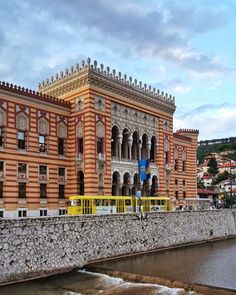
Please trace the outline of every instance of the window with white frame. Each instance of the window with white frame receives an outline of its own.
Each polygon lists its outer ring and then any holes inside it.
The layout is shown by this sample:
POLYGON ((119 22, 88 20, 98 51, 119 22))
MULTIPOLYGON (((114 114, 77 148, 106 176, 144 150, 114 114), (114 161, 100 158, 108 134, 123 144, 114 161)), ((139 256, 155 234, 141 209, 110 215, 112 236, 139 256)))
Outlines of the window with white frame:
POLYGON ((25 163, 18 163, 17 169, 18 175, 18 179, 27 179, 27 164, 25 163))
POLYGON ((3 178, 4 176, 4 161, 0 160, 0 178, 3 178))
POLYGON ((48 210, 46 209, 41 209, 39 210, 40 212, 39 211, 40 217, 45 216, 49 215, 48 214, 48 210))
POLYGON ((67 210, 64 208, 60 209, 59 210, 59 215, 66 215, 67 214, 67 210))
POLYGON ((4 127, 0 127, 0 148, 4 148, 5 140, 5 128, 4 127))
POLYGON ((46 135, 39 135, 38 139, 39 145, 39 152, 42 153, 46 153, 47 151, 46 145, 47 137, 46 135))
POLYGON ((48 178, 48 169, 47 165, 39 165, 39 180, 47 180, 48 178))
POLYGON ((18 209, 18 217, 22 218, 23 217, 27 217, 27 210, 25 209, 18 209))
POLYGON ((17 143, 18 149, 25 150, 27 149, 27 133, 24 131, 18 131, 17 136, 17 143))

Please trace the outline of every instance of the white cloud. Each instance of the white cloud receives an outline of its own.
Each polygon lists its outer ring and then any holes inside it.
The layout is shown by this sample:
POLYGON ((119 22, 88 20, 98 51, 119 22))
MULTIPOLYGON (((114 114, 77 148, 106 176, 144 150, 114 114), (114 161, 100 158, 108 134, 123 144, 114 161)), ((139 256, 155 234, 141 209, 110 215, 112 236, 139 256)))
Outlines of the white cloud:
POLYGON ((212 113, 202 111, 198 114, 181 117, 176 116, 174 120, 174 129, 184 128, 188 128, 199 129, 199 139, 209 139, 226 137, 235 136, 236 116, 236 107, 223 107, 223 106, 216 110, 212 113))
POLYGON ((172 88, 173 91, 177 93, 181 93, 181 94, 190 92, 192 88, 187 86, 180 85, 176 85, 176 86, 172 88))

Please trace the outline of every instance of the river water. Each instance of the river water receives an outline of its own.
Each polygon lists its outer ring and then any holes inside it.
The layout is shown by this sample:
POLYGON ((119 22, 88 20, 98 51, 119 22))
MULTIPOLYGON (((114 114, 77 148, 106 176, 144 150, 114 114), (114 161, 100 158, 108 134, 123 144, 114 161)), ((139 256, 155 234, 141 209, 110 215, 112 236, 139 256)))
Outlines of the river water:
MULTIPOLYGON (((236 281, 235 277, 236 271, 236 239, 231 239, 217 242, 198 245, 153 253, 110 261, 105 263, 100 263, 99 267, 109 268, 108 269, 148 275, 152 275, 194 283, 204 284, 236 290, 236 281)), ((70 273, 8 286, 0 287, 0 294, 5 295, 106 295, 191 295, 198 293, 185 291, 182 289, 173 289, 157 285, 126 282, 119 278, 113 278, 104 274, 92 273, 84 271, 78 271, 70 273)))

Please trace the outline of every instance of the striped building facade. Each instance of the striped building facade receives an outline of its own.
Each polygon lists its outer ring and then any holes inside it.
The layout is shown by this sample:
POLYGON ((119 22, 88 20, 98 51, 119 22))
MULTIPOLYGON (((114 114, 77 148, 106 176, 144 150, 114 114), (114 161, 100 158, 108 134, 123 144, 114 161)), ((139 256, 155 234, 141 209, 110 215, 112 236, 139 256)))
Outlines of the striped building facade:
POLYGON ((0 83, 0 216, 11 217, 40 216, 66 214, 66 201, 70 195, 78 194, 83 195, 135 195, 137 191, 141 189, 143 195, 168 195, 174 200, 184 198, 197 197, 196 180, 196 154, 198 130, 180 130, 173 134, 173 116, 175 109, 175 103, 174 98, 136 80, 106 68, 102 65, 98 66, 96 61, 92 64, 88 57, 87 63, 83 61, 74 68, 68 69, 39 84, 38 92, 33 91, 5 83, 0 83), (151 159, 151 179, 141 182, 139 176, 138 163, 139 159, 151 159))

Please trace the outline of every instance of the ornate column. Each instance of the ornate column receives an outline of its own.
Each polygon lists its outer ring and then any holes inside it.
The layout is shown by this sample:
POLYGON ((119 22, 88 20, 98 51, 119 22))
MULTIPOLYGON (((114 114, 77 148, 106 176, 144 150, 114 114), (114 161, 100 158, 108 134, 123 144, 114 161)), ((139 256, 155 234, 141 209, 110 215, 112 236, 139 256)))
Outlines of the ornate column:
POLYGON ((121 160, 121 148, 123 137, 121 133, 119 133, 118 138, 118 156, 120 162, 121 160))
POLYGON ((143 140, 139 139, 138 147, 139 153, 139 160, 141 160, 141 153, 142 145, 142 141, 143 140))
POLYGON ((132 147, 133 139, 131 133, 128 138, 128 148, 129 160, 131 163, 132 155, 132 147))
POLYGON ((147 158, 150 159, 150 154, 151 146, 151 142, 149 139, 147 142, 147 158))

